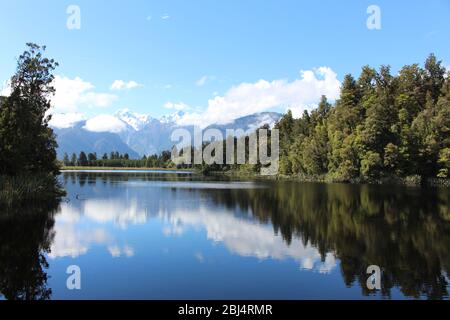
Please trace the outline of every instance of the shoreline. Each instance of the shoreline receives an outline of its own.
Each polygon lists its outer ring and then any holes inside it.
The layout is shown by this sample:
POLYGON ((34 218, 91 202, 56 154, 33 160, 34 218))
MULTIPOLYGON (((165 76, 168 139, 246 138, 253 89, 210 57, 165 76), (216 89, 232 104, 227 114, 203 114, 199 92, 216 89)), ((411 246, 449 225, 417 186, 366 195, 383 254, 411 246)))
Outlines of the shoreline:
POLYGON ((255 179, 262 180, 306 182, 313 183, 336 184, 361 185, 384 186, 424 187, 450 188, 450 179, 432 178, 433 177, 423 178, 418 176, 400 177, 395 176, 387 177, 373 181, 367 181, 360 179, 354 179, 350 181, 342 181, 334 180, 326 176, 314 176, 292 175, 285 175, 279 174, 270 176, 266 176, 250 173, 242 173, 234 171, 210 171, 207 176, 223 176, 239 178, 255 179))
POLYGON ((126 167, 90 167, 69 166, 60 168, 60 173, 69 172, 118 172, 122 171, 137 172, 147 172, 151 171, 198 174, 205 176, 218 176, 243 179, 270 180, 290 181, 319 183, 334 184, 369 185, 385 185, 419 187, 435 187, 450 188, 450 179, 428 178, 420 178, 419 176, 403 177, 395 177, 397 176, 388 177, 374 181, 366 181, 359 179, 355 179, 351 181, 337 181, 325 176, 315 176, 285 175, 279 174, 271 176, 264 176, 252 173, 244 173, 236 171, 212 171, 206 174, 197 169, 158 168, 126 167))
POLYGON ((168 168, 155 168, 133 167, 92 167, 70 166, 66 166, 68 167, 64 167, 60 168, 60 172, 81 171, 112 171, 110 172, 119 171, 165 171, 172 172, 170 171, 183 172, 188 172, 195 173, 198 171, 186 169, 168 168))

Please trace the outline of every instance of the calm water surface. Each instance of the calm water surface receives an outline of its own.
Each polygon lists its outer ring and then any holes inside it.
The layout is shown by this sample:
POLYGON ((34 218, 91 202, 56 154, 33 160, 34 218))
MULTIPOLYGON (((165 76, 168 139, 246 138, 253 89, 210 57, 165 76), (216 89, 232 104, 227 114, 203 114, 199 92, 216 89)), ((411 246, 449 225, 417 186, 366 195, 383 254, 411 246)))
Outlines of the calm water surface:
POLYGON ((446 189, 432 189, 361 186, 265 181, 225 181, 183 173, 153 172, 66 172, 60 176, 68 195, 61 203, 44 207, 33 205, 0 214, 0 292, 8 299, 237 299, 405 299, 421 298, 448 299, 448 274, 450 267, 450 191, 446 189), (368 265, 379 265, 382 270, 382 290, 372 292, 366 286, 368 265), (81 290, 68 290, 66 269, 73 264, 81 268, 81 290))

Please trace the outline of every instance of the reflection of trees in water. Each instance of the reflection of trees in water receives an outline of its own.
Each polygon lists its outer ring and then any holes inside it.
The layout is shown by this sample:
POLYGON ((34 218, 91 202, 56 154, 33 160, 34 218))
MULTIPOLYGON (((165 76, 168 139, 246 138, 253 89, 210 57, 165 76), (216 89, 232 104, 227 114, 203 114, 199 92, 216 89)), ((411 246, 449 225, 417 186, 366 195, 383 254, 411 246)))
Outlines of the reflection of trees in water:
POLYGON ((54 236, 53 230, 54 222, 53 215, 56 210, 57 204, 52 204, 38 205, 34 204, 23 208, 7 209, 9 210, 0 209, 0 292, 6 299, 17 300, 42 300, 49 299, 51 295, 51 289, 47 287, 47 275, 45 271, 48 265, 45 254, 50 251, 50 247, 54 236))
MULTIPOLYGON (((269 222, 273 225, 275 234, 280 234, 289 245, 293 238, 301 239, 304 245, 310 243, 319 250, 324 260, 327 252, 334 252, 341 261, 341 271, 345 284, 349 286, 357 282, 364 294, 370 294, 366 286, 367 275, 365 270, 370 264, 378 265, 383 269, 382 292, 383 296, 389 296, 392 288, 398 286, 405 296, 416 297, 423 295, 432 299, 448 296, 446 278, 442 272, 448 275, 450 268, 450 208, 450 191, 446 189, 428 189, 397 187, 358 186, 354 185, 302 183, 290 182, 267 182, 269 188, 247 189, 183 189, 183 192, 201 193, 220 206, 224 206, 235 212, 236 206, 240 207, 243 215, 250 211, 260 222, 269 222)), ((188 175, 127 173, 128 174, 66 173, 63 178, 81 185, 131 180, 152 181, 158 180, 181 181, 198 181, 198 177, 188 175)), ((212 176, 213 182, 218 180, 212 176)))
POLYGON ((366 267, 373 264, 378 265, 383 269, 382 294, 386 296, 390 295, 391 288, 398 286, 406 296, 417 297, 424 295, 430 298, 441 298, 447 295, 447 282, 442 270, 448 275, 450 264, 449 250, 450 246, 450 193, 447 189, 433 190, 406 188, 321 184, 303 184, 286 182, 273 184, 269 189, 230 190, 226 192, 210 192, 212 198, 220 204, 233 208, 238 204, 243 210, 251 210, 254 216, 263 221, 269 221, 273 224, 275 233, 280 233, 289 245, 293 237, 299 237, 305 244, 309 242, 320 250, 323 258, 327 252, 333 251, 341 261, 341 272, 347 286, 358 281, 364 294, 369 294, 366 285, 367 276, 366 267))
MULTIPOLYGON (((61 175, 65 185, 70 181, 71 184, 78 184, 82 187, 86 185, 94 185, 97 183, 104 183, 134 181, 199 181, 199 179, 206 180, 208 178, 200 176, 197 174, 183 173, 181 174, 168 171, 166 172, 125 172, 127 173, 119 172, 87 172, 65 172, 61 175)), ((213 181, 217 181, 216 177, 210 177, 209 179, 213 181)), ((223 179, 228 181, 230 179, 225 177, 223 179)))

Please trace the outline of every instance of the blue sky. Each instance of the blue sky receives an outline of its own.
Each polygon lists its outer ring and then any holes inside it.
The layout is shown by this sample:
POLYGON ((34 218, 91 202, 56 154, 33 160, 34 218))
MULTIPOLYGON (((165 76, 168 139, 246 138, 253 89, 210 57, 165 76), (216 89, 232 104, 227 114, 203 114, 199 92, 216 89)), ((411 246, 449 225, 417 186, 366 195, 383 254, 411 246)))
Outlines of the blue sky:
POLYGON ((211 0, 173 1, 76 0, 10 1, 0 0, 0 36, 3 40, 0 52, 0 82, 7 80, 15 70, 15 58, 23 51, 25 43, 30 41, 47 45, 49 55, 61 63, 56 73, 63 81, 61 92, 68 91, 74 86, 83 97, 69 94, 59 98, 55 112, 76 113, 90 117, 97 114, 111 114, 123 108, 157 117, 180 109, 196 115, 190 120, 197 121, 209 112, 218 114, 208 120, 212 121, 228 114, 235 116, 252 111, 273 110, 282 111, 291 106, 299 110, 312 104, 318 94, 335 90, 336 80, 341 80, 346 72, 356 75, 365 63, 377 67, 382 64, 390 64, 395 71, 404 64, 422 63, 429 53, 434 52, 446 65, 450 65, 450 0, 410 1, 351 0, 345 1, 298 1, 211 0), (381 13, 381 30, 370 30, 366 27, 367 7, 373 4, 379 6, 381 13), (78 5, 81 11, 81 29, 71 31, 65 26, 69 16, 66 12, 68 5, 78 5), (139 85, 130 89, 110 90, 114 80, 133 81, 139 85), (301 70, 311 70, 305 77, 315 81, 302 80, 301 70), (316 73, 319 67, 326 67, 329 73, 316 73), (261 102, 257 99, 270 100, 274 97, 273 104, 261 102), (290 91, 297 89, 302 92, 296 95, 290 91))

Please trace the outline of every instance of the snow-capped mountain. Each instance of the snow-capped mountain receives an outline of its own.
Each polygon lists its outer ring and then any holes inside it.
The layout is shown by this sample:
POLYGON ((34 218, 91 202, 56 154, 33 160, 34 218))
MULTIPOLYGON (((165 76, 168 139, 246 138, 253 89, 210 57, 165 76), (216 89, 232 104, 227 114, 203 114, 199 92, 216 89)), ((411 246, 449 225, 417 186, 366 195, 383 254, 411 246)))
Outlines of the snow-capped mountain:
POLYGON ((171 124, 178 123, 178 122, 185 114, 186 113, 182 111, 178 111, 172 114, 162 116, 159 121, 164 124, 171 124))
MULTIPOLYGON (((110 116, 114 123, 114 129, 108 130, 102 122, 100 131, 95 129, 95 122, 90 119, 77 122, 68 128, 54 128, 58 144, 58 157, 62 158, 65 152, 69 154, 74 153, 78 154, 80 151, 91 152, 97 152, 98 155, 114 151, 118 151, 122 153, 127 153, 133 158, 137 158, 145 155, 158 154, 165 150, 170 150, 174 144, 171 140, 171 134, 175 128, 183 128, 188 130, 193 134, 193 126, 185 126, 178 125, 178 122, 184 114, 182 111, 163 116, 159 119, 154 118, 149 115, 134 113, 127 109, 123 109, 110 116)), ((281 114, 272 112, 263 112, 239 118, 225 125, 211 125, 206 128, 215 128, 220 130, 225 137, 226 129, 243 129, 247 134, 252 132, 266 123, 272 128, 281 117, 281 114)))
POLYGON ((273 128, 278 120, 281 118, 281 114, 273 112, 264 112, 260 113, 257 113, 239 118, 231 122, 224 125, 213 124, 206 128, 215 128, 220 130, 225 137, 226 135, 226 129, 232 129, 234 130, 239 129, 244 129, 245 134, 249 134, 266 124, 271 128, 273 128))
POLYGON ((154 119, 150 115, 140 114, 132 112, 128 109, 124 109, 117 112, 116 112, 115 116, 122 121, 127 124, 135 130, 138 131, 142 129, 154 119))

